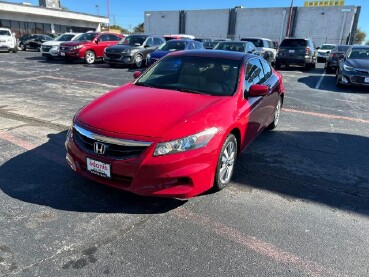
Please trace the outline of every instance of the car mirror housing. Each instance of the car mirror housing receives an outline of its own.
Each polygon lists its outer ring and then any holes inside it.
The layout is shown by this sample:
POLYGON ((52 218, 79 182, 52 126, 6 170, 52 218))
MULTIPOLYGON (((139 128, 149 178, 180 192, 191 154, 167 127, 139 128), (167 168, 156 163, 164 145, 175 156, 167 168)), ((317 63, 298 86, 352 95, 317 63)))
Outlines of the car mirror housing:
POLYGON ((248 95, 250 97, 252 97, 263 96, 267 94, 269 89, 268 86, 256 84, 253 85, 252 84, 249 90, 248 95))
POLYGON ((141 77, 142 72, 139 71, 135 71, 133 74, 134 79, 137 79, 140 75, 141 77))
POLYGON ((99 39, 96 39, 95 42, 97 45, 99 43, 99 39))

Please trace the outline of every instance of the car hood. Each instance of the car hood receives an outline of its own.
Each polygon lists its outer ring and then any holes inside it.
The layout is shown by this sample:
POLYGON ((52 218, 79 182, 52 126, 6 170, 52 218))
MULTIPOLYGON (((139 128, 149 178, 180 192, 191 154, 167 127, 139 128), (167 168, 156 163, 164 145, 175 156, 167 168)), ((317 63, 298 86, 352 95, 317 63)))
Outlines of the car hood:
POLYGON ((173 51, 166 51, 160 50, 156 50, 150 54, 151 56, 151 58, 155 58, 159 59, 173 51))
POLYGON ((369 59, 347 59, 346 62, 346 64, 353 67, 357 69, 362 69, 369 70, 369 59))
POLYGON ((141 49, 144 47, 140 46, 136 46, 124 45, 116 45, 108 47, 106 51, 115 53, 116 52, 122 52, 126 49, 131 49, 129 50, 136 49, 141 49))
POLYGON ((172 139, 184 136, 191 135, 187 132, 198 132, 203 130, 195 129, 201 121, 201 128, 212 127, 210 122, 219 117, 219 111, 213 107, 228 101, 233 97, 220 97, 188 93, 169 90, 137 86, 133 84, 127 84, 107 94, 106 94, 95 100, 81 110, 76 118, 77 122, 108 132, 144 137, 172 139))
POLYGON ((63 42, 63 44, 62 42, 63 46, 77 46, 83 44, 90 44, 94 42, 91 41, 71 41, 67 42, 63 42))
POLYGON ((46 46, 58 46, 62 43, 64 42, 62 41, 49 41, 45 42, 41 45, 46 46))

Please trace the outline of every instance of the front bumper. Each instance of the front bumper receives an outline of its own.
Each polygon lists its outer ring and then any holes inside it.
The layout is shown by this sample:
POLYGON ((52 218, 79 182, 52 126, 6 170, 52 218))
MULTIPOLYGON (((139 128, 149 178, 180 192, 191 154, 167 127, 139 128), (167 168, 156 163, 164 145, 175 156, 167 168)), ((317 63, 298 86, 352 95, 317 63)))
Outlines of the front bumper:
POLYGON ((66 51, 60 51, 59 55, 60 55, 61 58, 70 59, 84 59, 84 57, 85 56, 81 55, 81 51, 77 50, 72 51, 64 52, 66 51))
POLYGON ((10 45, 1 44, 0 42, 0 51, 9 51, 13 49, 15 47, 11 47, 10 45))
POLYGON ((77 144, 71 129, 68 133, 65 145, 67 150, 67 161, 73 170, 87 178, 105 185, 132 192, 139 195, 181 198, 188 198, 202 193, 210 189, 213 185, 218 156, 217 140, 213 138, 206 147, 181 153, 154 157, 153 153, 157 143, 154 143, 150 146, 139 156, 135 158, 121 159, 113 159, 89 152, 83 149, 77 144), (109 179, 90 173, 87 169, 87 158, 111 164, 111 178, 109 179))
POLYGON ((338 73, 338 82, 341 84, 347 85, 362 86, 369 86, 369 73, 363 73, 356 71, 343 71, 338 73))
POLYGON ((59 48, 51 48, 42 46, 41 49, 42 56, 54 57, 58 57, 60 55, 59 48))
POLYGON ((125 64, 130 65, 134 64, 134 59, 133 55, 128 54, 108 53, 104 53, 104 61, 108 63, 119 64, 125 64))

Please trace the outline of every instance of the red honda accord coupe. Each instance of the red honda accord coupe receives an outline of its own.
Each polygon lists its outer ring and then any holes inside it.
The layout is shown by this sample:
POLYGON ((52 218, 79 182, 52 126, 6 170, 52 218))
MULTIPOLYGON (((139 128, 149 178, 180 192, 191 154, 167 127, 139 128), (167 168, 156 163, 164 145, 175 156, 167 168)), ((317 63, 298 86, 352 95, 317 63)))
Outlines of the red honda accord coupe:
POLYGON ((261 57, 249 54, 225 51, 188 51, 172 53, 155 64, 142 74, 134 72, 135 80, 98 98, 79 111, 74 118, 73 125, 68 133, 66 141, 67 154, 66 159, 71 168, 80 174, 97 182, 141 195, 186 198, 192 197, 210 189, 221 190, 230 182, 232 176, 237 155, 249 145, 258 134, 266 128, 273 129, 278 123, 284 95, 284 89, 281 76, 261 57))

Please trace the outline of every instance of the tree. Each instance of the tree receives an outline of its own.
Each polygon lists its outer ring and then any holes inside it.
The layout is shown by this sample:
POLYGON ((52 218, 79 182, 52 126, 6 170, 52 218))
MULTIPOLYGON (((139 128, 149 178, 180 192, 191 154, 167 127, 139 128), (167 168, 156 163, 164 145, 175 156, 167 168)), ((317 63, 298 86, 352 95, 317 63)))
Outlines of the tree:
POLYGON ((359 28, 358 27, 354 42, 356 44, 362 44, 364 42, 366 35, 366 33, 359 28))
POLYGON ((129 30, 118 25, 111 25, 110 28, 113 29, 117 29, 121 31, 121 33, 126 34, 130 33, 129 32, 129 30))
POLYGON ((144 33, 144 23, 142 23, 138 24, 138 25, 134 27, 134 32, 137 33, 144 33))

